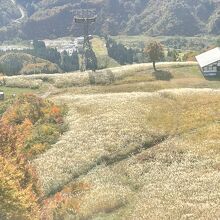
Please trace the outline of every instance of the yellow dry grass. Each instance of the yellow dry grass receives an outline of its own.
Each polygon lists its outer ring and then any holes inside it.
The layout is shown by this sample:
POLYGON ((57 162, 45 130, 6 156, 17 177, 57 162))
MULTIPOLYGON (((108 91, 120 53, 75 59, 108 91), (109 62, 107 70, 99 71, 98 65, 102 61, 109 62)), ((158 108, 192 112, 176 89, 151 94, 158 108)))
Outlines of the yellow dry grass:
POLYGON ((69 125, 69 129, 51 149, 33 161, 39 175, 45 194, 53 193, 67 185, 68 195, 64 194, 68 199, 57 211, 63 219, 159 219, 216 219, 220 217, 219 207, 220 199, 219 195, 220 167, 220 90, 204 89, 170 89, 151 93, 143 92, 75 95, 70 91, 65 94, 57 95, 53 99, 60 103, 65 103, 69 105, 69 112, 66 120, 69 125), (80 190, 75 194, 73 185, 78 183, 83 183, 90 186, 86 191, 80 190))
MULTIPOLYGON (((90 71, 84 72, 86 73, 77 72, 61 74, 40 74, 24 76, 19 76, 5 77, 6 82, 6 86, 13 87, 28 87, 35 86, 36 82, 41 87, 45 82, 49 83, 55 87, 62 89, 63 88, 73 88, 89 86, 94 85, 103 85, 105 88, 107 84, 113 86, 130 84, 128 85, 131 86, 135 83, 149 83, 153 81, 156 83, 158 82, 152 72, 152 64, 147 63, 145 64, 138 64, 125 66, 106 69, 97 71, 94 74, 90 71), (28 85, 27 83, 21 83, 24 81, 29 81, 28 85), (17 83, 13 82, 17 81, 17 83)), ((195 80, 201 80, 201 86, 199 81, 195 84, 199 87, 207 84, 202 75, 196 63, 192 62, 185 62, 181 63, 158 63, 158 68, 170 71, 174 78, 174 82, 171 83, 171 86, 175 86, 175 81, 177 84, 181 84, 181 81, 186 86, 185 80, 190 79, 195 80)), ((167 82, 163 82, 166 87, 167 82)), ((156 87, 154 91, 158 89, 156 87)))
POLYGON ((107 49, 105 45, 105 40, 102 40, 102 39, 98 37, 94 37, 91 42, 92 42, 92 46, 94 51, 96 54, 96 56, 102 56, 106 55, 107 56, 108 54, 107 49))
POLYGON ((216 80, 208 81, 202 77, 198 67, 195 63, 160 63, 157 68, 171 72, 173 78, 168 81, 156 79, 153 73, 151 64, 134 65, 93 72, 48 75, 44 74, 29 76, 5 77, 6 85, 32 87, 36 85, 40 88, 38 92, 45 97, 49 97, 55 102, 68 105, 69 111, 66 119, 69 129, 50 150, 41 155, 31 162, 36 168, 45 196, 52 195, 58 191, 66 198, 66 202, 61 203, 56 209, 56 219, 124 219, 150 220, 171 219, 219 219, 220 192, 219 188, 220 176, 220 82, 216 80))

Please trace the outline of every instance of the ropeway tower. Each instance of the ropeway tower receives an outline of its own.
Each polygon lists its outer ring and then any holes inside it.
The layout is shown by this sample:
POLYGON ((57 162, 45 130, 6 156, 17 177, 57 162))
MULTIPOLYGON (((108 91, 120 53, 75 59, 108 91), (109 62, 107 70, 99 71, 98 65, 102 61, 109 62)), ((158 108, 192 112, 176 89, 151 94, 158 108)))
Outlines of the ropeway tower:
POLYGON ((94 9, 88 9, 88 0, 86 2, 86 7, 87 8, 83 9, 76 10, 76 13, 74 17, 74 22, 82 26, 83 28, 84 41, 83 42, 83 48, 81 60, 81 68, 80 68, 82 72, 86 71, 87 62, 86 59, 86 50, 90 50, 91 48, 91 46, 89 36, 89 26, 96 21, 97 17, 96 12, 94 9))

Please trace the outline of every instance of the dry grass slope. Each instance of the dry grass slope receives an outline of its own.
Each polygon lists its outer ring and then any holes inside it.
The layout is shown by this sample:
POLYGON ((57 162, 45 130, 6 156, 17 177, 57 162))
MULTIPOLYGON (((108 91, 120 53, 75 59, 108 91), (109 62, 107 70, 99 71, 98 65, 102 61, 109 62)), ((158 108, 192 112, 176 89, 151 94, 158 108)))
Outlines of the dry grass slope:
POLYGON ((89 185, 89 189, 82 193, 69 193, 69 203, 62 209, 62 218, 67 219, 176 219, 216 219, 220 218, 219 205, 219 183, 220 179, 219 170, 220 159, 219 155, 220 131, 220 90, 204 89, 173 89, 171 90, 164 90, 152 93, 144 92, 109 94, 74 95, 70 92, 66 94, 53 97, 57 102, 69 104, 70 110, 66 120, 69 124, 69 129, 51 149, 33 161, 39 175, 45 194, 53 193, 63 188, 68 182, 70 188, 77 183, 85 183, 89 185))
MULTIPOLYGON (((164 62, 165 63, 157 63, 158 67, 166 71, 170 71, 172 76, 174 77, 171 84, 168 85, 168 82, 164 81, 158 81, 152 70, 152 64, 149 63, 145 64, 138 64, 111 68, 97 71, 94 73, 90 71, 84 73, 78 72, 69 73, 61 74, 37 74, 25 76, 24 75, 20 76, 5 77, 5 85, 9 87, 14 87, 29 88, 36 87, 40 88, 46 83, 50 84, 56 88, 63 89, 73 87, 71 88, 86 87, 91 87, 91 85, 96 85, 104 86, 104 89, 118 92, 122 92, 126 91, 125 88, 119 89, 118 85, 129 85, 130 90, 134 90, 135 88, 139 88, 143 89, 145 87, 149 89, 146 91, 154 91, 160 89, 166 88, 175 87, 179 85, 182 87, 191 86, 199 86, 197 87, 207 86, 207 83, 202 76, 195 62, 168 63, 164 62), (114 88, 106 87, 106 85, 112 85, 114 88)), ((91 89, 88 93, 92 93, 91 89)))
MULTIPOLYGON (((66 121, 69 125, 69 129, 50 150, 41 155, 31 163, 36 167, 45 197, 55 194, 59 191, 68 200, 62 203, 56 208, 54 220, 67 219, 103 219, 107 220, 130 219, 144 220, 177 219, 219 219, 219 184, 220 178, 219 172, 220 166, 219 148, 220 138, 220 81, 215 80, 211 81, 204 79, 196 63, 158 63, 158 69, 170 72, 174 78, 167 80, 157 80, 150 64, 134 65, 91 72, 48 75, 44 74, 28 76, 6 77, 5 81, 8 86, 19 87, 39 88, 36 92, 59 103, 68 105, 69 109, 66 121)), ((3 87, 8 90, 15 89, 3 87)))

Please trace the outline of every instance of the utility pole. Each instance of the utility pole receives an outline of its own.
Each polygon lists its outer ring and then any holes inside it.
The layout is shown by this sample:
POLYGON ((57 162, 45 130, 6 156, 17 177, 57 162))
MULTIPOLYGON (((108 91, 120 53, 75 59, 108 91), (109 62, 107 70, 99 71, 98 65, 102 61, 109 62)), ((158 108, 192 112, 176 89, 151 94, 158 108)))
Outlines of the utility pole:
POLYGON ((86 50, 90 50, 91 48, 91 46, 89 36, 89 26, 90 24, 95 23, 97 16, 94 9, 88 9, 88 0, 86 0, 86 9, 80 9, 76 11, 76 16, 75 14, 74 19, 75 23, 79 24, 83 26, 83 32, 84 36, 83 49, 81 59, 81 68, 80 68, 82 72, 86 71, 87 62, 86 59, 86 50))

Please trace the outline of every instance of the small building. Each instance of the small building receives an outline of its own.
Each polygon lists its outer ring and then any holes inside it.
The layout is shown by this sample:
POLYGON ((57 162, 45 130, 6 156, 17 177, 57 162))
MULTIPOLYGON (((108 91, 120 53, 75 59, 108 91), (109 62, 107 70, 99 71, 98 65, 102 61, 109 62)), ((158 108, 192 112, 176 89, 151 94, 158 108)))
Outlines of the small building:
POLYGON ((220 76, 220 47, 216 47, 218 48, 215 48, 199 55, 195 57, 202 71, 204 76, 220 76))
POLYGON ((76 41, 78 45, 81 44, 85 43, 84 42, 84 37, 80 37, 76 38, 76 41))
POLYGON ((4 100, 4 92, 0 92, 0 100, 4 100))

